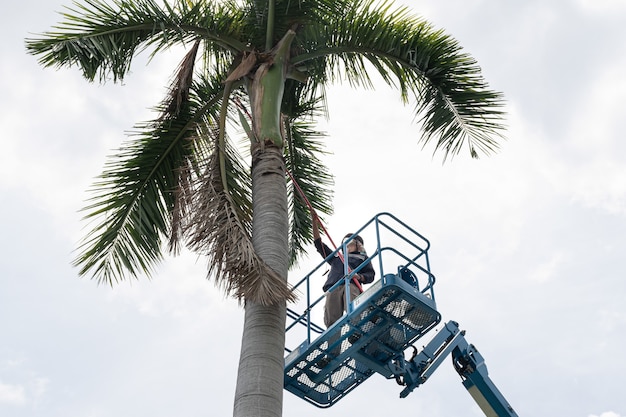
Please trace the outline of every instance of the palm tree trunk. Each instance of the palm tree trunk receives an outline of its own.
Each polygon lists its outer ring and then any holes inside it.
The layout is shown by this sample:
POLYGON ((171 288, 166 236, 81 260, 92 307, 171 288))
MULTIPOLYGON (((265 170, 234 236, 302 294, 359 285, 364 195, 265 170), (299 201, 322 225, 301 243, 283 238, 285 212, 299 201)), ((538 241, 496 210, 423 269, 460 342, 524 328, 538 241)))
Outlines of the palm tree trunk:
MULTIPOLYGON (((284 302, 278 305, 264 306, 246 301, 243 334, 234 405, 234 417, 281 417, 282 411, 284 368, 285 313, 286 307, 284 302)), ((288 230, 287 197, 282 150, 278 147, 271 145, 261 146, 253 146, 252 162, 253 222, 252 239, 255 250, 268 265, 282 277, 287 279, 288 265, 288 230)))

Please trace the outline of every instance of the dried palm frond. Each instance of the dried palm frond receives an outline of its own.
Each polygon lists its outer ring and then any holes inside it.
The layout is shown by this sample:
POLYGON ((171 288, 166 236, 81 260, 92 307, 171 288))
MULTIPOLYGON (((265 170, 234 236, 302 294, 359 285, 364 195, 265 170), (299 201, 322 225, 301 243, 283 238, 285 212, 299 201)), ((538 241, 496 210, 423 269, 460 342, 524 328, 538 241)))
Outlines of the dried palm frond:
POLYGON ((208 161, 206 173, 194 195, 194 203, 188 231, 188 243, 193 250, 207 255, 209 259, 208 274, 229 294, 237 298, 265 305, 269 305, 284 301, 294 301, 295 297, 286 280, 270 268, 255 252, 250 236, 251 222, 250 202, 243 202, 250 196, 243 187, 244 183, 238 181, 232 173, 244 171, 233 165, 238 163, 232 156, 233 149, 225 149, 229 178, 229 192, 224 189, 220 167, 219 156, 220 149, 216 146, 208 161))
POLYGON ((163 110, 161 118, 168 118, 176 116, 189 99, 189 93, 193 83, 193 79, 196 57, 201 40, 197 40, 181 62, 176 73, 171 83, 169 91, 164 101, 161 106, 163 110))

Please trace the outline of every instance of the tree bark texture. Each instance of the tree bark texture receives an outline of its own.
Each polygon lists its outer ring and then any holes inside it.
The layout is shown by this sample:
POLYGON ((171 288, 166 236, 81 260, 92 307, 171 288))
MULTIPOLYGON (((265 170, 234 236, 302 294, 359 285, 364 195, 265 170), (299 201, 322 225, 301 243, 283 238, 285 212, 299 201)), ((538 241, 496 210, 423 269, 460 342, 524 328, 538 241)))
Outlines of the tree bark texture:
MULTIPOLYGON (((286 306, 284 302, 277 305, 267 306, 246 302, 243 334, 234 405, 234 417, 280 417, 282 413, 284 369, 284 351, 286 306)), ((288 269, 288 212, 284 162, 281 148, 269 144, 265 146, 254 144, 252 154, 253 229, 252 234, 253 245, 259 256, 286 281, 288 269)))

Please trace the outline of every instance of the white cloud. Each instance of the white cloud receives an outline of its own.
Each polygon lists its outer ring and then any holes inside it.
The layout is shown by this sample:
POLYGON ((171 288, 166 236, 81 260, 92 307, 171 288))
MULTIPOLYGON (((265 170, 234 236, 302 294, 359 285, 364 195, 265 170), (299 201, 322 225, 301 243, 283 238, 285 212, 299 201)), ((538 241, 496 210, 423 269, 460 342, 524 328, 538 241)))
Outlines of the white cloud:
POLYGON ((75 214, 91 195, 87 191, 102 171, 107 157, 117 150, 135 124, 154 118, 152 110, 165 96, 168 77, 174 70, 183 50, 173 49, 154 60, 148 72, 142 65, 148 57, 143 56, 136 62, 135 71, 127 77, 126 85, 88 83, 76 70, 64 69, 55 72, 47 71, 44 79, 33 57, 22 55, 14 62, 5 59, 0 65, 0 75, 12 81, 2 84, 4 94, 12 105, 3 105, 0 114, 0 123, 3 127, 3 144, 3 151, 0 155, 0 189, 14 189, 35 199, 40 207, 53 214, 57 222, 72 221, 83 214, 75 214), (13 70, 17 64, 23 71, 13 70))
POLYGON ((592 12, 604 14, 611 14, 626 11, 626 3, 622 0, 578 0, 578 6, 582 8, 585 12, 592 12))
POLYGON ((557 252, 544 262, 538 264, 534 270, 530 274, 529 278, 532 282, 539 283, 543 283, 549 281, 558 276, 559 268, 568 262, 567 256, 561 252, 557 252))
POLYGON ((33 395, 33 398, 37 401, 44 396, 48 389, 49 382, 50 382, 48 378, 38 377, 31 381, 29 385, 33 395))
POLYGON ((614 309, 606 308, 602 308, 598 313, 600 317, 598 326, 605 332, 618 332, 622 328, 626 328, 626 311, 621 311, 614 309))
POLYGON ((5 383, 0 382, 0 404, 19 405, 25 404, 26 400, 25 390, 23 386, 19 385, 3 384, 5 383))
POLYGON ((589 207, 600 208, 610 213, 626 214, 626 173, 623 168, 625 163, 624 154, 626 150, 621 139, 622 124, 626 114, 622 104, 626 99, 626 81, 621 74, 626 63, 620 62, 600 73, 587 89, 587 93, 581 102, 570 129, 566 132, 566 143, 560 143, 553 150, 552 160, 557 162, 560 175, 554 181, 571 194, 575 201, 579 201, 589 207), (566 161, 569 167, 564 166, 566 161))
POLYGON ((587 417, 621 417, 620 414, 616 413, 612 411, 607 411, 609 412, 604 412, 599 415, 592 414, 587 417))
POLYGON ((188 320, 194 317, 204 316, 221 308, 231 311, 236 308, 236 302, 229 300, 225 305, 223 293, 216 289, 213 281, 206 280, 206 258, 195 255, 187 251, 183 251, 178 257, 166 256, 163 262, 159 264, 152 280, 140 275, 138 280, 132 279, 115 286, 108 295, 109 302, 119 303, 148 317, 170 317, 182 320, 188 320))

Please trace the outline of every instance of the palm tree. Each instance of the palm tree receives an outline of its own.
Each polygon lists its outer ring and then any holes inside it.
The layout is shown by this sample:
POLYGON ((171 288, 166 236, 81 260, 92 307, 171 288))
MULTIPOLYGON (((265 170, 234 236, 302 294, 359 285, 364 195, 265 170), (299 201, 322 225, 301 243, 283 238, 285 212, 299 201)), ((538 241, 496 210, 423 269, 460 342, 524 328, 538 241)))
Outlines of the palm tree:
POLYGON ((435 142, 435 149, 451 157, 466 148, 474 158, 495 151, 502 127, 501 95, 489 89, 474 58, 463 52, 455 40, 387 0, 297 0, 173 0, 161 2, 154 0, 84 0, 63 12, 63 21, 51 31, 26 40, 27 49, 45 67, 79 67, 87 80, 122 82, 136 54, 147 48, 154 54, 177 45, 187 48, 165 100, 157 106, 155 119, 138 125, 134 134, 108 162, 86 209, 86 218, 98 220, 81 245, 75 264, 100 282, 112 283, 143 273, 150 274, 162 258, 165 246, 175 254, 182 245, 209 257, 208 274, 230 294, 245 302, 245 319, 234 409, 234 416, 279 416, 282 410, 285 304, 294 297, 287 282, 287 272, 311 239, 309 211, 284 176, 288 168, 318 212, 330 215, 331 176, 320 161, 323 135, 315 129, 314 120, 325 111, 325 86, 344 79, 356 87, 372 87, 370 73, 378 73, 388 85, 399 90, 402 101, 416 103, 416 114, 422 118, 422 143, 435 142), (249 139, 250 169, 233 138, 232 132, 249 139))

